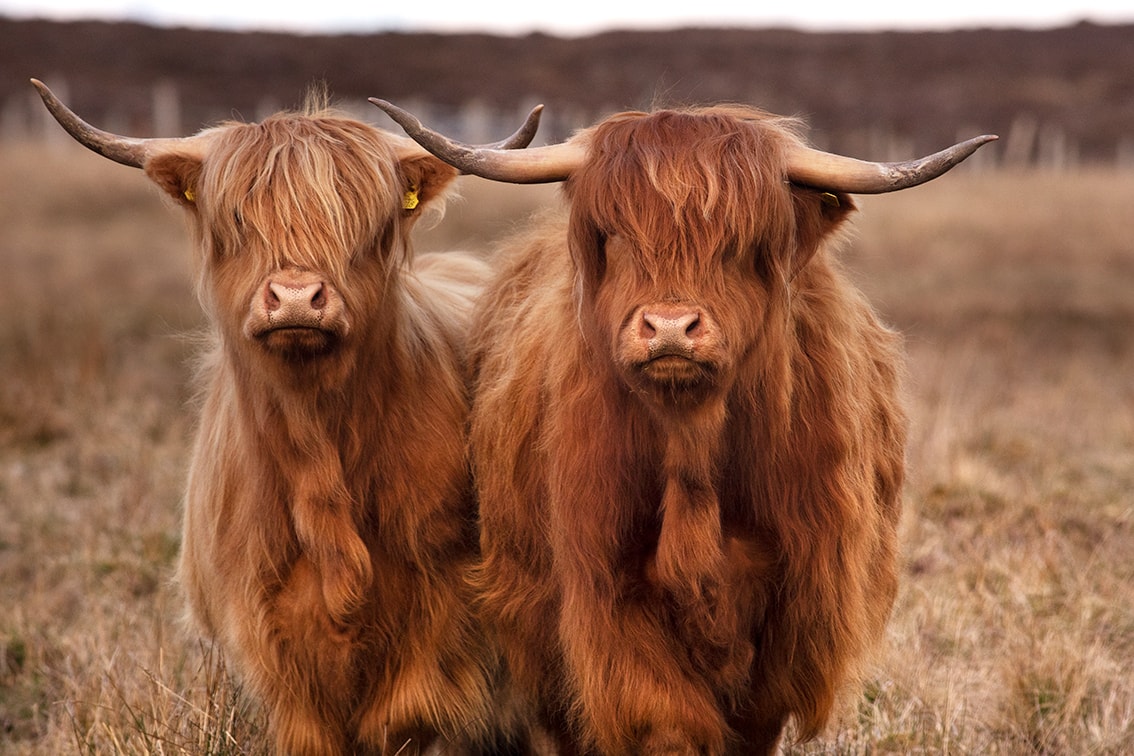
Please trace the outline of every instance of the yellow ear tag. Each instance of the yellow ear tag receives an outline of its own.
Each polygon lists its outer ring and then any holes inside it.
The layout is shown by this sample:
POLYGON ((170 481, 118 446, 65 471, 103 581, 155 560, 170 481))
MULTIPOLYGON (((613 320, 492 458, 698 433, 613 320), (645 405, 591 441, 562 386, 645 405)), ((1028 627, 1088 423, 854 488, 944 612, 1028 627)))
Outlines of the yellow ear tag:
POLYGON ((404 193, 403 200, 403 208, 406 210, 414 210, 419 205, 420 201, 417 187, 411 185, 411 188, 404 193))
POLYGON ((186 188, 183 193, 186 200, 190 202, 195 202, 195 194, 192 189, 186 188))
POLYGON ((820 194, 821 201, 827 205, 833 207, 838 207, 841 205, 837 195, 829 192, 824 192, 820 194))

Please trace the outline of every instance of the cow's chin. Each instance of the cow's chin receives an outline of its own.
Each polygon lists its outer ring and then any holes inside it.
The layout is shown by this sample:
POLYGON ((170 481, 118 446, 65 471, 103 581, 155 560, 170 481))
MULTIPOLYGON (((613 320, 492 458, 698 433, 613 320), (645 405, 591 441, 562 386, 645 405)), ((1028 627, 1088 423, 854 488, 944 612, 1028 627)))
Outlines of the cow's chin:
POLYGON ((266 330, 254 336, 257 342, 266 352, 288 361, 307 361, 332 353, 340 342, 339 335, 333 331, 321 328, 292 326, 266 330))
POLYGON ((676 355, 666 355, 633 364, 630 368, 630 382, 635 389, 646 394, 655 402, 676 407, 687 407, 701 404, 716 394, 718 370, 712 363, 676 355))

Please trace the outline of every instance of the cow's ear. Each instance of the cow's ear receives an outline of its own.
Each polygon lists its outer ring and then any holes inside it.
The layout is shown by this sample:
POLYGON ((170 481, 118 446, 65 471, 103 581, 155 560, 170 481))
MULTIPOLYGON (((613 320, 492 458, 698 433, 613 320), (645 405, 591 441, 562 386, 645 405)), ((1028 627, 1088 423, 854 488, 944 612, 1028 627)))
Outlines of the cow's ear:
POLYGON ((844 193, 823 191, 801 186, 792 185, 791 190, 796 218, 796 243, 794 255, 790 268, 790 274, 792 278, 807 264, 827 238, 834 234, 856 208, 850 195, 844 193))
POLYGON ((404 212, 412 216, 418 212, 420 208, 438 197, 458 175, 458 170, 432 155, 418 155, 402 159, 400 166, 405 185, 403 189, 402 205, 404 212))
POLYGON ((144 167, 145 173, 164 191, 180 204, 191 209, 195 208, 197 191, 202 170, 202 160, 200 156, 181 152, 169 152, 156 155, 147 160, 144 167))

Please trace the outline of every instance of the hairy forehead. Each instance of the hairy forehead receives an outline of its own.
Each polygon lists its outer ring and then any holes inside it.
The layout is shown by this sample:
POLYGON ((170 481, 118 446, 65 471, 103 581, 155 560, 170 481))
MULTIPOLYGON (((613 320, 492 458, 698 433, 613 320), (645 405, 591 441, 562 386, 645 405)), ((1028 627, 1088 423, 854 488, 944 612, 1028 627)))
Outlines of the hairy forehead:
POLYGON ((373 237, 394 217, 400 182, 394 151, 377 130, 349 119, 325 116, 280 115, 258 124, 232 124, 218 128, 210 141, 210 149, 202 167, 200 203, 205 222, 223 248, 257 245, 270 249, 276 263, 328 266, 373 237))
POLYGON ((712 110, 684 112, 672 111, 614 117, 595 128, 590 137, 588 158, 567 189, 577 221, 590 223, 606 233, 617 233, 641 248, 661 250, 711 250, 738 241, 745 243, 780 234, 791 221, 789 194, 785 183, 784 148, 796 136, 786 123, 751 110, 712 110))
POLYGON ((207 180, 215 183, 215 189, 239 196, 254 193, 275 193, 282 199, 304 199, 340 188, 359 189, 389 177, 395 170, 396 161, 393 151, 377 130, 349 119, 327 116, 278 115, 257 124, 230 124, 218 128, 212 136, 204 167, 207 180))

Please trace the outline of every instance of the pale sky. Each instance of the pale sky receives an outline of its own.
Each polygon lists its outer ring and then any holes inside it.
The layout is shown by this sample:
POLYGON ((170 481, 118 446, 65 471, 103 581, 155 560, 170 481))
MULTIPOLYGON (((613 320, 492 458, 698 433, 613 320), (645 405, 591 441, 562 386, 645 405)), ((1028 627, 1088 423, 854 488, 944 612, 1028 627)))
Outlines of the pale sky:
POLYGON ((669 2, 665 0, 612 2, 608 0, 400 0, 272 0, 184 0, 174 3, 155 0, 0 0, 0 16, 23 18, 135 20, 153 24, 234 29, 260 29, 315 33, 387 31, 481 31, 510 34, 538 31, 562 35, 586 34, 608 29, 652 29, 686 26, 783 26, 806 30, 937 29, 991 27, 1039 28, 1065 25, 1085 19, 1100 23, 1134 22, 1133 0, 1035 0, 997 4, 988 0, 941 0, 926 2, 870 2, 866 0, 815 0, 770 2, 725 0, 669 2))

